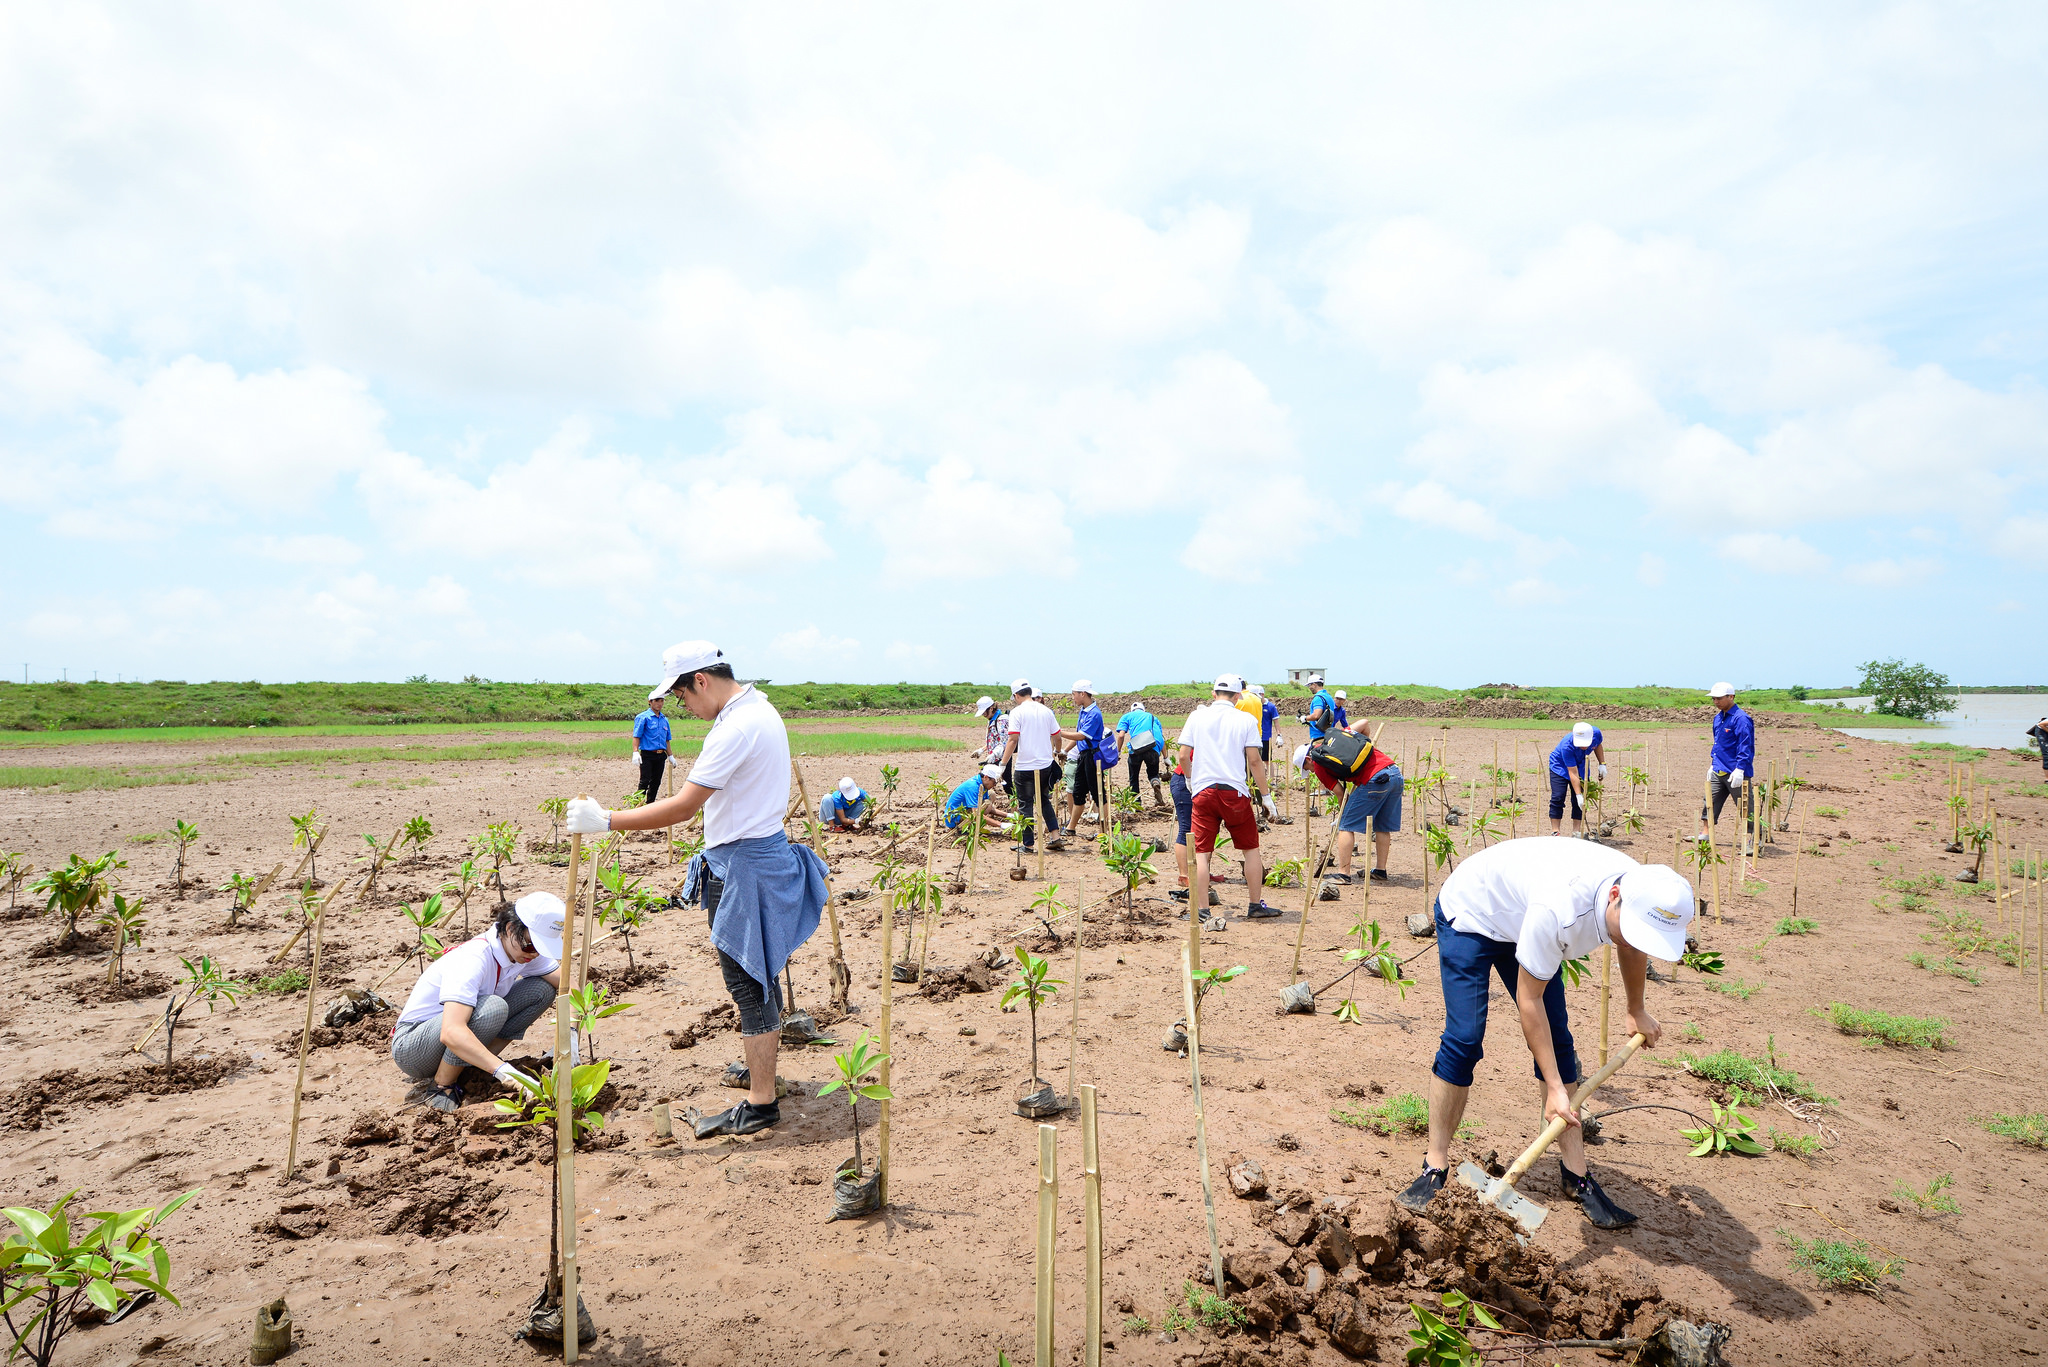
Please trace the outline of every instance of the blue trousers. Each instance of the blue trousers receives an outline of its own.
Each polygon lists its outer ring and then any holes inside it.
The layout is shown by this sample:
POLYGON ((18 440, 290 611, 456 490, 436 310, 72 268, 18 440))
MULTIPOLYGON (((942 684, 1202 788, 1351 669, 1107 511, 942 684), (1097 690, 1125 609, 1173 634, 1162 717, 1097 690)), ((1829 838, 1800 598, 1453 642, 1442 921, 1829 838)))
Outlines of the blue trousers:
MULTIPOLYGON (((1433 1068, 1433 1075, 1457 1087, 1471 1087, 1476 1063, 1483 1057, 1491 978, 1496 972, 1513 1000, 1520 980, 1515 944, 1455 930, 1445 918, 1439 901, 1433 909, 1447 1019, 1433 1068)), ((1542 997, 1562 1082, 1569 1085, 1579 1081, 1579 1065, 1568 1023, 1562 971, 1548 982, 1542 997)), ((1541 1080, 1540 1067, 1533 1072, 1541 1080)))

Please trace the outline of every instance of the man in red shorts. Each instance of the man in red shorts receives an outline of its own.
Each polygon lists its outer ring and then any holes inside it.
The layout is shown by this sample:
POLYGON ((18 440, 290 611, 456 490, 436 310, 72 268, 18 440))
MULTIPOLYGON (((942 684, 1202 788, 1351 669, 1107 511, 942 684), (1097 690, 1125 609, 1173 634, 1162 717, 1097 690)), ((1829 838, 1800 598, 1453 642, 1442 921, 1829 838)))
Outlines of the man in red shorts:
POLYGON ((1236 706, 1245 686, 1241 678, 1227 673, 1215 679, 1212 704, 1194 711, 1178 737, 1179 758, 1193 796, 1190 834, 1194 845, 1195 878, 1189 905, 1198 909, 1207 908, 1211 861, 1219 828, 1225 828, 1242 856, 1250 900, 1247 919, 1277 918, 1281 912, 1262 901, 1263 874, 1256 817, 1250 801, 1247 772, 1264 786, 1265 767, 1260 755, 1260 722, 1236 706))

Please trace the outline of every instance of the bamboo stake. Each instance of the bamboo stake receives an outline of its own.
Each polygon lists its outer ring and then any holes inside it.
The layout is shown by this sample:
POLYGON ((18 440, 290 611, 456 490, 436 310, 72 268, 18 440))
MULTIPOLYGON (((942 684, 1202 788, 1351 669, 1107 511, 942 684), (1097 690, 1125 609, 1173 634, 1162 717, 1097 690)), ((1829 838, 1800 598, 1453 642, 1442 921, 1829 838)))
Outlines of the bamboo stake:
POLYGON ((1799 884, 1798 880, 1800 859, 1803 849, 1806 826, 1806 812, 1802 811, 1798 836, 1795 842, 1794 863, 1792 867, 1791 914, 1796 919, 1799 884))
POLYGON ((389 853, 403 833, 405 827, 401 825, 385 844, 373 851, 370 867, 366 879, 353 904, 359 906, 374 885, 374 881, 389 853))
MULTIPOLYGON (((664 800, 674 796, 675 774, 675 763, 672 751, 665 761, 665 785, 664 800)), ((673 822, 664 832, 664 842, 668 850, 668 862, 672 867, 677 861, 677 854, 674 843, 675 839, 675 826, 673 822)))
POLYGON ((1036 1296, 1034 1347, 1034 1367, 1055 1367, 1054 1330, 1055 1245, 1057 1214, 1057 1187, 1056 1126, 1042 1123, 1038 1128, 1039 1150, 1039 1173, 1037 1217, 1036 1296))
POLYGON ((1082 979, 1081 960, 1084 925, 1083 908, 1077 904, 1075 911, 1075 941, 1070 985, 1072 993, 1071 1006, 1069 1071, 1067 1096, 1068 1102, 1079 1095, 1076 1089, 1076 1072, 1082 979))
POLYGON ((1611 984, 1612 946, 1602 945, 1601 979, 1599 1065, 1604 1066, 1608 1060, 1609 1050, 1609 1027, 1611 984))
MULTIPOLYGON (((562 988, 555 1001, 554 1073, 556 1085, 555 1114, 559 1216, 558 1240, 561 1251, 561 1297, 563 1361, 571 1364, 577 1360, 579 1323, 574 1158, 573 1064, 571 1058, 571 1027, 574 1013, 568 990, 576 947, 576 904, 579 890, 582 836, 571 834, 563 924, 562 988)), ((588 958, 587 940, 583 958, 588 958)))
POLYGON ((1188 1045, 1195 1116, 1195 1131, 1211 1258, 1212 1278, 1218 1295, 1225 1295, 1225 1287, 1206 1139, 1205 1111, 1202 1098, 1199 1060, 1200 1052, 1200 1031, 1191 957, 1184 953, 1183 976, 1188 1045))
POLYGON ((1709 863, 1712 873, 1715 921, 1718 926, 1722 921, 1722 904, 1720 870, 1716 841, 1714 837, 1715 824, 1712 819, 1711 798, 1711 777, 1704 782, 1707 819, 1705 823, 1708 841, 1709 863))
MULTIPOLYGON (((840 928, 830 888, 830 878, 828 871, 825 909, 832 940, 832 957, 827 973, 831 984, 831 1001, 835 1008, 845 1012, 849 1005, 851 980, 850 971, 843 954, 840 928)), ((806 785, 796 758, 792 756, 791 765, 796 777, 800 796, 806 813, 810 810, 806 785)), ((815 834, 811 842, 815 853, 823 860, 822 834, 815 834)), ((927 876, 929 881, 930 868, 928 857, 927 876)))
MULTIPOLYGON (((891 1089, 890 1043, 893 1018, 894 945, 893 939, 895 898, 891 896, 883 900, 882 914, 885 948, 881 987, 880 1048, 882 1059, 878 1066, 879 1080, 885 1090, 891 1089)), ((878 1151, 878 1199, 884 1207, 887 1203, 891 1140, 891 1100, 886 1098, 880 1102, 877 1137, 878 1151)), ((935 804, 929 827, 926 868, 926 887, 929 883, 939 809, 935 804)))
POLYGON ((289 1183, 296 1174, 296 1155, 307 1059, 319 986, 319 971, 322 954, 324 913, 334 894, 330 893, 317 910, 313 919, 312 962, 294 1090, 287 1163, 280 1183, 289 1183))
POLYGON ((1103 1239, 1096 1086, 1092 1083, 1080 1085, 1083 1155, 1084 1205, 1084 1314, 1083 1367, 1100 1367, 1102 1342, 1102 1291, 1103 1239))
POLYGON ((2034 883, 2037 983, 2037 1014, 2048 1014, 2048 953, 2043 952, 2048 946, 2048 932, 2044 932, 2044 917, 2048 917, 2048 894, 2039 875, 2042 851, 2038 847, 2032 852, 2036 873, 2034 883))

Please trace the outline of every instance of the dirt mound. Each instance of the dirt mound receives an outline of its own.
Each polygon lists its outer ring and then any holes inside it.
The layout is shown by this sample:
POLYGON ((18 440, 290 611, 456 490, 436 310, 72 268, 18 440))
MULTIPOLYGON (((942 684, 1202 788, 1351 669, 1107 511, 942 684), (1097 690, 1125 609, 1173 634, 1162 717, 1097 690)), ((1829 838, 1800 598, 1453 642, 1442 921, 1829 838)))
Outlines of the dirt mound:
POLYGON ((736 1007, 730 1002, 722 1002, 701 1013, 698 1019, 680 1031, 666 1031, 669 1049, 676 1050, 690 1048, 714 1034, 738 1028, 736 1007))
POLYGON ((29 950, 27 957, 33 961, 63 956, 98 955, 108 953, 112 947, 105 943, 101 931, 85 931, 40 942, 29 950))
POLYGON ((35 1130, 64 1117, 71 1109, 119 1103, 132 1095, 168 1095, 206 1089, 241 1071, 252 1063, 248 1054, 237 1050, 222 1053, 198 1054, 169 1065, 149 1065, 114 1074, 88 1076, 75 1069, 56 1070, 25 1082, 0 1099, 0 1128, 35 1130))
MULTIPOLYGON (((1367 1204, 1348 1198, 1326 1199, 1313 1207, 1261 1213, 1273 1241, 1264 1248, 1233 1254, 1225 1260, 1226 1278, 1257 1334, 1296 1330, 1311 1321, 1345 1354, 1360 1359, 1405 1341, 1411 1301, 1433 1309, 1441 1293, 1456 1289, 1492 1307, 1507 1328, 1542 1339, 1650 1336, 1683 1310, 1665 1303, 1658 1285, 1646 1275, 1625 1276, 1561 1267, 1547 1252, 1517 1243, 1511 1221, 1481 1206, 1473 1193, 1453 1182, 1431 1203, 1426 1217, 1413 1216, 1386 1202, 1367 1204)), ((1206 1262, 1189 1271, 1189 1281, 1207 1281, 1206 1262)))
POLYGON ((948 966, 928 966, 924 973, 919 995, 929 1001, 950 1002, 964 993, 971 994, 985 993, 993 989, 992 975, 986 966, 977 962, 962 967, 948 966))
MULTIPOLYGON (((315 1025, 311 1033, 310 1047, 316 1049, 358 1044, 375 1052, 382 1052, 390 1048, 393 1016, 388 1013, 379 1013, 340 1027, 315 1025)), ((282 1053, 295 1057, 300 1046, 302 1029, 294 1029, 278 1036, 272 1043, 282 1053)))
POLYGON ((608 965, 591 968, 588 978, 604 986, 613 994, 661 981, 670 970, 667 962, 653 963, 642 962, 630 967, 622 965, 608 965))
MULTIPOLYGON (((415 1120, 408 1152, 394 1153, 379 1163, 364 1158, 340 1179, 281 1201, 276 1215, 253 1226, 256 1233, 279 1239, 306 1239, 325 1233, 343 1237, 411 1235, 432 1239, 495 1227, 503 1215, 499 1183, 461 1171, 465 1165, 501 1158, 510 1146, 502 1140, 473 1140, 449 1117, 429 1112, 415 1120)), ((372 1112, 357 1116, 347 1138, 387 1144, 399 1142, 398 1127, 372 1112)))
POLYGON ((72 979, 64 985, 81 1005, 94 1005, 124 1002, 160 995, 172 986, 172 979, 154 971, 145 969, 138 974, 126 974, 119 984, 109 983, 103 974, 92 974, 72 979))

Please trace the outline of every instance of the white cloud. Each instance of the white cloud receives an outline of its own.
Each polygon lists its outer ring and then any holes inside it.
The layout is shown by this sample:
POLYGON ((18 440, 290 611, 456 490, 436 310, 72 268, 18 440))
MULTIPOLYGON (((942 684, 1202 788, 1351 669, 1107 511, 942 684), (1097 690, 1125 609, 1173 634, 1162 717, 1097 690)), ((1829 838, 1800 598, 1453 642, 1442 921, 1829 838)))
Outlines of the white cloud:
POLYGON ((867 459, 833 481, 833 490, 850 520, 870 531, 882 543, 882 574, 895 583, 979 579, 1025 572, 1018 555, 1031 552, 1029 575, 1063 577, 1072 572, 1071 535, 1060 498, 1050 493, 1015 489, 975 477, 966 461, 948 457, 928 467, 920 479, 895 466, 867 459))
POLYGON ((1637 581, 1645 587, 1654 588, 1660 587, 1664 584, 1667 574, 1667 566, 1664 558, 1650 552, 1643 552, 1639 558, 1636 574, 1637 581))
POLYGON ((1830 558, 1796 536, 1756 532, 1734 534, 1721 539, 1716 545, 1721 555, 1756 571, 1775 574, 1808 575, 1823 573, 1831 566, 1830 558))
POLYGON ((1996 554, 2008 559, 2048 569, 2048 514, 2026 513, 2004 519, 1991 537, 1991 545, 1996 554))
POLYGON ((814 623, 801 628, 779 634, 770 642, 768 650, 771 655, 787 659, 808 661, 822 660, 834 663, 845 663, 858 655, 860 648, 859 640, 836 636, 820 630, 814 623))
POLYGON ((1564 601, 1565 596, 1562 590, 1554 583, 1533 576, 1520 578, 1506 585, 1500 592, 1498 596, 1503 603, 1515 607, 1527 607, 1549 605, 1564 601))
POLYGON ((246 553, 285 563, 339 566, 357 563, 365 556, 362 547, 345 538, 327 534, 313 534, 282 536, 264 534, 242 538, 241 545, 246 553))
POLYGON ((1843 577, 1849 582, 1869 587, 1891 588, 1914 584, 1923 584, 1941 572, 1942 562, 1930 557, 1911 557, 1902 559, 1886 558, 1844 566, 1843 577))
POLYGON ((885 649, 884 657, 892 663, 923 667, 934 663, 937 653, 931 645, 895 640, 885 649))

